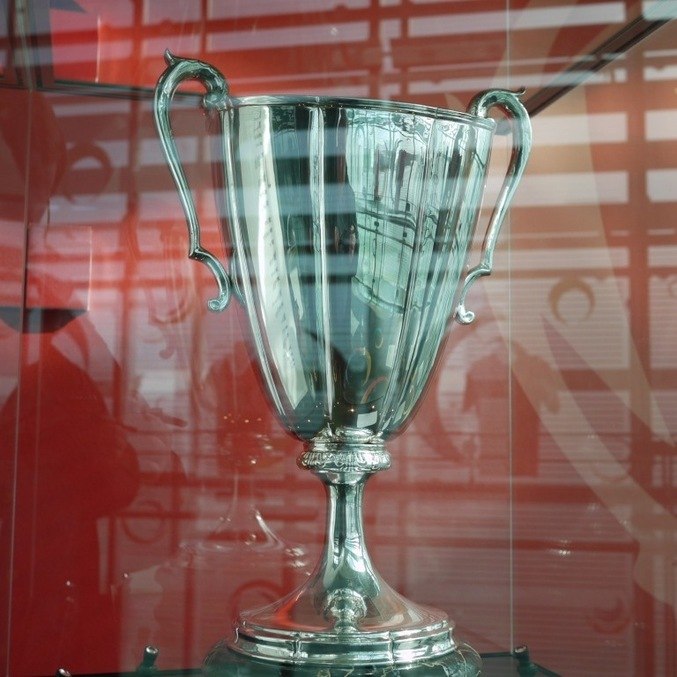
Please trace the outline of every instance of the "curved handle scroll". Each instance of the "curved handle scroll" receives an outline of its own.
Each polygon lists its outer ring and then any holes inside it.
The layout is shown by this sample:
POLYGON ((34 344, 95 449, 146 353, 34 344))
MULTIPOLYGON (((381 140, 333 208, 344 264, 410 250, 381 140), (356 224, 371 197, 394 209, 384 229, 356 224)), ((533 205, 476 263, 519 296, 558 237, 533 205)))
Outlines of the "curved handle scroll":
POLYGON ((218 286, 218 296, 208 301, 208 308, 213 311, 220 311, 225 309, 229 302, 231 293, 231 284, 229 276, 221 262, 210 252, 201 246, 199 224, 194 201, 179 156, 170 123, 170 104, 177 89, 182 82, 189 79, 198 80, 205 86, 206 93, 203 99, 204 107, 222 109, 227 105, 228 85, 222 74, 210 65, 200 61, 175 57, 168 49, 165 53, 165 60, 168 66, 159 79, 155 89, 154 104, 154 118, 164 153, 177 188, 187 221, 189 237, 189 250, 188 255, 191 259, 204 263, 212 271, 218 286))
POLYGON ((525 91, 513 92, 506 90, 490 90, 478 94, 471 102, 468 109, 469 114, 487 118, 488 110, 496 105, 514 120, 516 124, 513 130, 513 149, 508 169, 495 207, 490 219, 483 245, 480 263, 467 272, 455 312, 455 319, 462 324, 469 324, 475 319, 475 313, 466 309, 465 301, 468 290, 477 278, 491 274, 493 265, 493 256, 499 233, 518 184, 524 172, 531 149, 532 131, 528 113, 519 98, 525 91))

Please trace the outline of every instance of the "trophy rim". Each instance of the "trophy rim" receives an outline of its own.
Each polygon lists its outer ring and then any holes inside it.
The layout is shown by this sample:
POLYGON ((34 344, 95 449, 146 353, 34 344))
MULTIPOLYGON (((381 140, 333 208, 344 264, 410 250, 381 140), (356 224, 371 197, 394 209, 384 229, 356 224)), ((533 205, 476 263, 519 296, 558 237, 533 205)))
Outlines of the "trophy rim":
POLYGON ((241 97, 230 97, 228 101, 229 107, 234 108, 253 106, 294 106, 298 105, 324 109, 335 108, 354 108, 384 111, 430 118, 436 120, 449 120, 470 124, 490 130, 495 129, 496 124, 493 119, 477 116, 464 112, 421 104, 378 99, 306 95, 253 95, 241 97))

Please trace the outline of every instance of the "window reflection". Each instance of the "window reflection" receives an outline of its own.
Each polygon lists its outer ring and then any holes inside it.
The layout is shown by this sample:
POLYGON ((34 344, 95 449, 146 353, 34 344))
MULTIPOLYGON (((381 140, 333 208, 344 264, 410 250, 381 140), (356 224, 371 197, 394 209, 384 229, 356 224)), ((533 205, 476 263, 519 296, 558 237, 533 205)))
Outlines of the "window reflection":
MULTIPOLYGON (((293 465, 299 449, 274 420, 251 365, 237 306, 217 317, 204 310, 212 281, 184 260, 186 243, 180 207, 157 143, 147 92, 161 71, 164 48, 219 64, 236 94, 294 92, 379 97, 463 108, 472 92, 495 85, 538 88, 656 2, 513 2, 460 3, 443 0, 318 2, 303 8, 290 0, 256 3, 196 3, 79 1, 54 2, 46 15, 35 14, 34 48, 22 53, 7 22, 0 21, 1 294, 2 404, 9 430, 1 456, 15 499, 3 507, 3 529, 14 520, 14 555, 5 555, 2 612, 9 608, 9 573, 16 573, 11 622, 11 674, 52 673, 60 665, 85 671, 135 668, 144 644, 158 642, 164 668, 194 667, 207 646, 228 631, 216 621, 208 584, 219 569, 198 558, 215 533, 223 536, 216 560, 248 591, 275 596, 305 574, 322 527, 320 490, 293 465), (249 535, 222 529, 245 487, 247 516, 257 513, 284 543, 302 543, 311 555, 267 569, 252 555, 230 555, 249 535), (36 593, 67 636, 40 664, 27 662, 20 645, 23 617, 17 601, 36 593), (67 482, 78 478, 101 501, 117 487, 121 493, 102 510, 80 508, 78 519, 89 544, 66 558, 63 510, 77 511, 83 492, 67 482), (116 629, 83 651, 94 598, 115 608, 116 629), (66 584, 78 573, 77 558, 87 556, 88 595, 74 617, 66 584), (121 465, 134 478, 121 481, 113 469, 118 432, 131 460, 121 465), (91 395, 58 408, 55 397, 85 381, 91 395), (67 312, 67 323, 50 322, 48 309, 67 312), (46 450, 63 446, 63 459, 51 462, 46 450), (48 591, 48 574, 61 577, 48 591)), ((404 594, 448 609, 469 641, 487 652, 527 642, 540 663, 567 674, 585 664, 594 675, 669 674, 674 666, 675 594, 675 508, 677 409, 677 229, 674 223, 677 59, 674 25, 669 24, 534 118, 536 151, 512 214, 510 241, 496 257, 496 274, 477 291, 478 325, 451 331, 441 365, 417 418, 392 447, 394 468, 374 485, 366 515, 377 566, 404 594)), ((211 166, 217 132, 203 123, 193 97, 179 100, 174 125, 211 249, 222 251, 211 166)), ((374 258, 388 246, 376 223, 359 256, 374 258)), ((373 199, 385 199, 377 150, 372 161, 373 199)), ((385 273, 384 284, 398 290, 397 269, 385 273)), ((411 171, 403 157, 401 181, 411 171)))

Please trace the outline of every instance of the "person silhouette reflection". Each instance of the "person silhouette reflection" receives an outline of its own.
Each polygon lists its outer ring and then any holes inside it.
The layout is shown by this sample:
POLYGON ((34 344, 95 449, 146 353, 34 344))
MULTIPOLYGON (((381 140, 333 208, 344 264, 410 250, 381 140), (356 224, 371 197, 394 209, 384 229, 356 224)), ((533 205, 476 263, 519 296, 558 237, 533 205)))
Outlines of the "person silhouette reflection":
MULTIPOLYGON (((100 588, 101 555, 97 522, 102 516, 113 514, 133 501, 139 485, 139 468, 136 453, 126 439, 122 427, 112 418, 99 388, 90 376, 53 345, 51 333, 35 333, 22 336, 37 360, 23 362, 18 386, 0 409, 0 427, 3 442, 13 436, 5 434, 16 425, 18 445, 16 476, 16 523, 13 536, 12 595, 12 674, 53 674, 56 667, 67 666, 70 670, 92 672, 108 670, 118 662, 119 625, 112 591, 100 588)), ((3 448, 1 458, 6 462, 14 452, 3 448)), ((10 527, 9 520, 3 519, 3 530, 10 527)), ((2 496, 10 496, 12 492, 3 490, 2 496)))

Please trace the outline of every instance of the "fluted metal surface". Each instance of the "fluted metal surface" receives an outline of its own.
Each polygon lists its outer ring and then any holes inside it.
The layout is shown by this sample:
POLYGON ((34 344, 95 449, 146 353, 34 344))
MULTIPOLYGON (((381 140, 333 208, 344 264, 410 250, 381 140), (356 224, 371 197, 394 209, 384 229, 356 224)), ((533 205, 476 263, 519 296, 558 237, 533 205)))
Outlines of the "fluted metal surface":
POLYGON ((303 439, 310 440, 323 430, 332 435, 340 428, 363 428, 386 436, 399 428, 410 414, 427 381, 454 306, 456 292, 479 210, 494 122, 468 116, 416 111, 362 102, 311 99, 291 102, 266 98, 267 103, 234 100, 224 114, 226 153, 229 157, 230 219, 235 256, 236 284, 244 300, 268 390, 285 425, 303 439))

